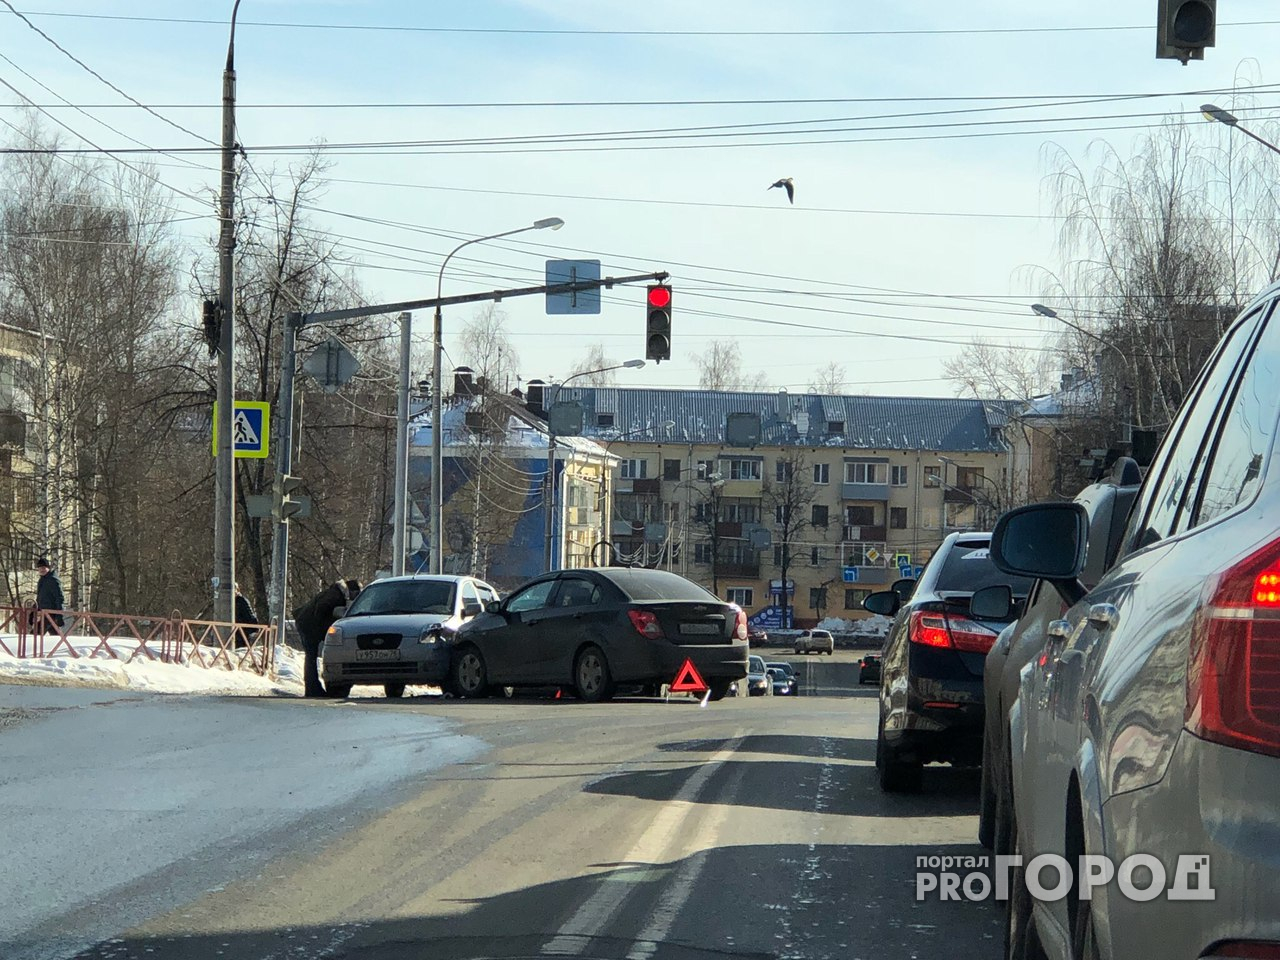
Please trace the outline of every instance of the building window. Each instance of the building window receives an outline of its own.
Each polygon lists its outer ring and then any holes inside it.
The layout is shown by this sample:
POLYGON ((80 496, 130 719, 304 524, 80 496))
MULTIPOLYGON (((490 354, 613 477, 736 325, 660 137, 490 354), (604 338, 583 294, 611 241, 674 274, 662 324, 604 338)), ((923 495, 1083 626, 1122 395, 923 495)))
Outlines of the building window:
POLYGON ((844 610, 859 610, 864 609, 862 603, 871 592, 870 590, 857 588, 846 588, 844 592, 845 596, 844 601, 844 610))
POLYGON ((890 514, 890 527, 893 529, 907 529, 908 523, 908 517, 907 508, 903 507, 891 507, 889 512, 890 514))
POLYGON ((643 459, 625 459, 621 461, 621 472, 620 474, 622 479, 642 479, 647 478, 647 461, 643 459))
POLYGON ((680 522, 681 514, 681 504, 677 502, 668 502, 663 504, 663 513, 665 521, 672 524, 676 524, 680 522))
POLYGON ((967 490, 974 490, 984 483, 984 474, 982 468, 964 467, 957 467, 957 486, 967 490))
POLYGON ((940 467, 927 465, 923 467, 923 487, 938 487, 940 484, 940 467))
POLYGON ((826 609, 826 593, 827 591, 825 587, 811 587, 809 590, 809 605, 811 609, 818 610, 826 609))
POLYGON ((781 526, 785 525, 787 516, 787 506, 780 504, 775 505, 775 517, 774 519, 775 525, 781 526))
POLYGON ((887 464, 874 462, 856 461, 845 463, 845 483, 880 484, 886 484, 886 470, 887 464))
POLYGON ((597 427, 613 427, 615 424, 615 417, 613 413, 598 413, 596 418, 597 422, 597 427))
POLYGON ((713 548, 711 543, 703 542, 695 543, 695 563, 710 564, 713 562, 713 548))
POLYGON ((826 527, 828 524, 829 508, 825 505, 820 505, 814 504, 811 509, 811 525, 818 527, 826 527))
POLYGON ((732 459, 727 461, 728 473, 728 479, 735 480, 762 480, 762 460, 732 459))
POLYGON ((775 464, 775 480, 780 483, 789 483, 793 476, 794 462, 786 460, 778 460, 775 464))
POLYGON ((784 560, 784 552, 785 546, 782 544, 775 544, 773 547, 773 563, 775 566, 782 567, 784 560))
POLYGON ((726 598, 728 602, 736 604, 745 609, 753 606, 753 588, 728 588, 726 592, 726 598))
POLYGON ((813 465, 813 482, 816 484, 824 485, 829 483, 829 464, 822 463, 813 465))
POLYGON ((749 523, 758 523, 760 519, 760 509, 758 504, 753 502, 731 502, 726 504, 725 511, 725 519, 732 522, 749 523))
POLYGON ((677 459, 663 459, 663 479, 666 481, 679 481, 681 473, 681 461, 677 459))
POLYGON ((909 470, 908 466, 902 465, 895 465, 891 467, 890 476, 890 481, 892 486, 903 487, 907 486, 909 481, 909 470))
POLYGON ((823 559, 820 547, 816 546, 811 547, 810 562, 812 566, 818 566, 822 564, 823 559))
POLYGON ((699 460, 696 467, 697 479, 706 480, 712 477, 716 472, 716 462, 713 460, 699 460))
POLYGON ((876 526, 874 507, 862 505, 846 505, 845 510, 845 524, 851 526, 876 526))
POLYGON ((843 434, 845 430, 845 421, 827 421, 826 429, 827 435, 836 435, 843 434))

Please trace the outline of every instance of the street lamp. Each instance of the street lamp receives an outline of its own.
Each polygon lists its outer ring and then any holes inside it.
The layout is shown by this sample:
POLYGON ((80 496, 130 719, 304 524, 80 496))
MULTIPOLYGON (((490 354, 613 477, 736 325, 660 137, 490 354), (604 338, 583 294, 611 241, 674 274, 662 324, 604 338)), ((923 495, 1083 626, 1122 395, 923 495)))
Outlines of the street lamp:
POLYGON ((544 497, 546 517, 546 526, 544 544, 544 566, 548 572, 553 569, 552 560, 557 486, 554 473, 556 438, 553 421, 551 417, 551 409, 562 387, 569 382, 580 377, 622 369, 637 369, 645 367, 645 359, 630 359, 622 363, 578 372, 553 385, 554 389, 544 406, 547 414, 548 430, 548 447, 546 477, 546 487, 544 497))
MULTIPOLYGON (((443 470, 442 377, 442 317, 441 308, 437 301, 433 322, 432 401, 432 439, 429 519, 431 537, 429 567, 431 574, 443 573, 443 534, 442 530, 443 496, 442 474, 443 470)), ((565 222, 556 216, 535 221, 532 225, 490 235, 469 239, 458 245, 443 259, 438 275, 437 300, 441 298, 443 275, 449 261, 454 255, 467 246, 534 230, 547 229, 558 230, 565 222)))
POLYGON ((1258 135, 1239 125, 1238 118, 1229 112, 1212 104, 1205 104, 1200 107, 1203 117, 1212 122, 1219 122, 1236 129, 1265 146, 1274 152, 1280 153, 1280 148, 1258 135))
MULTIPOLYGON (((941 486, 966 494, 975 505, 979 502, 972 489, 962 487, 947 483, 945 477, 945 469, 947 464, 957 468, 957 478, 959 482, 959 472, 961 465, 950 458, 941 455, 937 457, 938 461, 944 465, 944 475, 941 481, 941 486)), ((995 500, 987 500, 987 505, 995 510, 996 513, 1000 512, 1003 492, 995 481, 983 473, 977 473, 976 476, 990 484, 995 493, 995 500)))
MULTIPOLYGON (((610 560, 616 556, 611 539, 613 515, 617 513, 616 504, 611 506, 609 498, 609 481, 611 468, 609 463, 610 449, 613 444, 640 434, 653 432, 653 426, 646 426, 631 429, 604 442, 605 458, 605 466, 598 504, 598 511, 605 513, 606 519, 605 539, 592 548, 592 563, 597 562, 597 550, 601 543, 605 544, 609 551, 610 560)), ((669 433, 676 425, 675 421, 667 420, 658 425, 669 433)))

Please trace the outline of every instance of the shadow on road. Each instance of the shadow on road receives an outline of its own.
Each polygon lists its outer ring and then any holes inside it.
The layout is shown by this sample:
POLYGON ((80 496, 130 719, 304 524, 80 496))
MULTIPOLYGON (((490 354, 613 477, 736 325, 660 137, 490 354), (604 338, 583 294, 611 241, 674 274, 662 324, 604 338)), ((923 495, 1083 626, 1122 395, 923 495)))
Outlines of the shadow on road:
MULTIPOLYGON (((874 957, 878 960, 950 960, 958 956, 980 960, 998 957, 1002 914, 988 903, 916 901, 916 856, 973 856, 981 851, 972 846, 824 845, 775 845, 723 846, 668 863, 624 863, 570 868, 582 874, 479 899, 440 899, 428 906, 438 915, 372 919, 340 924, 315 922, 308 916, 290 916, 286 924, 238 930, 230 916, 223 931, 162 936, 126 935, 75 955, 80 960, 262 960, 269 958, 325 958, 329 960, 526 960, 551 955, 573 955, 588 960, 617 960, 638 954, 656 960, 772 960, 779 957, 874 957), (566 921, 602 894, 608 900, 624 896, 626 905, 609 915, 602 928, 566 932, 566 921), (650 919, 662 911, 661 896, 684 878, 689 886, 665 930, 653 930, 650 919)), ((7 944, 20 955, 38 950, 59 953, 57 940, 7 944)), ((548 852, 548 875, 562 869, 562 854, 548 852)))
MULTIPOLYGON (((744 752, 777 754, 786 756, 874 761, 875 742, 858 738, 824 737, 764 734, 743 736, 739 750, 744 752)), ((726 739, 691 739, 657 744, 659 750, 674 752, 713 752, 724 748, 730 741, 726 739)))

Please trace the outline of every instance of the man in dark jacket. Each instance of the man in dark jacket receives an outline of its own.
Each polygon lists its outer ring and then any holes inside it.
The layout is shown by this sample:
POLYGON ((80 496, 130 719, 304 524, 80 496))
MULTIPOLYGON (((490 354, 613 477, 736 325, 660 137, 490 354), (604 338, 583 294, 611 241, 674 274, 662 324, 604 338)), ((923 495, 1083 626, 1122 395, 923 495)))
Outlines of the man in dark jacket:
POLYGON ((293 617, 304 646, 304 693, 306 697, 324 697, 325 691, 319 676, 318 663, 320 649, 329 627, 339 618, 336 613, 337 608, 349 606, 363 587, 358 580, 338 580, 317 594, 307 602, 293 611, 293 617))
MULTIPOLYGON (((53 571, 49 560, 41 556, 36 562, 36 568, 40 576, 37 584, 36 607, 38 611, 62 611, 65 607, 65 600, 60 581, 53 571)), ((37 613, 34 626, 37 633, 43 634, 51 621, 60 629, 63 625, 63 617, 59 614, 41 616, 37 613)))

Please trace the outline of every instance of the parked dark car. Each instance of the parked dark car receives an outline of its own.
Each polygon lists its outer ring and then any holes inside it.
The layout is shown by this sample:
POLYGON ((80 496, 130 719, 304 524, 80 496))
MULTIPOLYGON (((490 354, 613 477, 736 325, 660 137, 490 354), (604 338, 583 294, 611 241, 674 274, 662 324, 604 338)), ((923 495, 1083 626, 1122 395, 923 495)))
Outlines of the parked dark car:
POLYGON ((765 665, 768 672, 781 675, 774 678, 773 690, 775 695, 781 695, 794 696, 799 694, 799 679, 791 663, 783 661, 766 661, 765 665))
POLYGON ((766 630, 762 627, 749 625, 748 630, 748 641, 753 646, 762 646, 767 644, 768 640, 768 635, 766 630))
MULTIPOLYGON (((1008 715, 1018 693, 1022 668, 1044 650, 1049 624, 1062 617, 1067 606, 1050 582, 1039 580, 1034 585, 1019 619, 1001 632, 986 659, 984 677, 985 721, 979 828, 979 842, 1000 854, 1011 852, 1011 798, 1008 769, 1008 715)), ((1141 477, 1139 466, 1130 458, 1120 458, 1106 480, 1086 487, 1075 497, 1089 515, 1087 566, 1080 579, 1089 587, 1096 583, 1115 557, 1141 477)))
POLYGON ((859 684, 879 683, 881 679, 882 658, 880 654, 873 654, 869 653, 862 656, 859 660, 859 684))
POLYGON ((581 699, 592 702, 610 699, 619 684, 655 687, 673 682, 687 658, 710 687, 711 700, 722 699, 734 681, 747 676, 747 629, 745 612, 683 577, 666 571, 634 568, 568 569, 544 575, 524 585, 468 623, 452 639, 450 688, 457 697, 483 697, 494 688, 559 685, 573 691, 581 699))
POLYGON ((876 761, 881 788, 887 791, 913 790, 919 787, 922 766, 930 761, 976 766, 981 760, 984 721, 982 676, 985 658, 999 631, 1016 616, 1016 602, 1026 597, 1032 581, 1000 572, 989 559, 989 533, 952 533, 937 549, 905 604, 894 589, 871 594, 864 602, 865 609, 894 618, 883 651, 876 761), (992 587, 1004 587, 1011 598, 1004 619, 981 615, 970 608, 975 594, 992 587))

